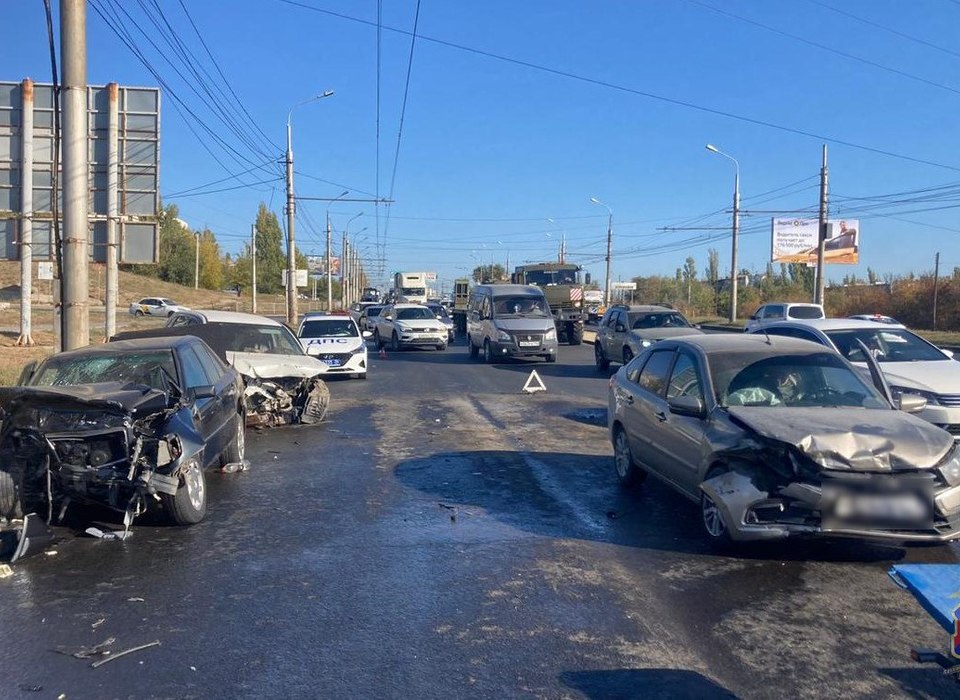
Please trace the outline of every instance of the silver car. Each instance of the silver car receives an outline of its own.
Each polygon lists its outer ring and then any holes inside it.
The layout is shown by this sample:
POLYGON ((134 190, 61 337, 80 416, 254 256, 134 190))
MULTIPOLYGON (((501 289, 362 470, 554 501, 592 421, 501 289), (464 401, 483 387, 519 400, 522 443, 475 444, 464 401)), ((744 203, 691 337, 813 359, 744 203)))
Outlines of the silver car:
MULTIPOLYGON (((949 433, 909 413, 925 406, 922 396, 900 395, 897 410, 863 374, 833 350, 807 341, 758 335, 716 334, 662 340, 640 354, 610 379, 608 420, 617 474, 623 485, 639 484, 649 472, 700 505, 703 528, 709 540, 722 546, 734 541, 779 539, 794 535, 841 535, 909 542, 941 542, 960 538, 960 448, 949 433)), ((875 365, 870 374, 879 379, 875 365)))

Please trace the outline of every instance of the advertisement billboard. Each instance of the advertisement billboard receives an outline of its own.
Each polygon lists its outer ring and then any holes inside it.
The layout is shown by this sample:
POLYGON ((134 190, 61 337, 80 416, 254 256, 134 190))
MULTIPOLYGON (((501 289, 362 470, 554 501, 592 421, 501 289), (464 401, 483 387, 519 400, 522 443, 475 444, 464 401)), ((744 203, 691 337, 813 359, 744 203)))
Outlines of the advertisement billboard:
MULTIPOLYGON (((818 219, 780 218, 773 218, 772 223, 771 261, 775 263, 787 263, 816 264, 818 248, 818 219)), ((859 221, 850 219, 828 221, 824 257, 825 264, 859 264, 859 221)))

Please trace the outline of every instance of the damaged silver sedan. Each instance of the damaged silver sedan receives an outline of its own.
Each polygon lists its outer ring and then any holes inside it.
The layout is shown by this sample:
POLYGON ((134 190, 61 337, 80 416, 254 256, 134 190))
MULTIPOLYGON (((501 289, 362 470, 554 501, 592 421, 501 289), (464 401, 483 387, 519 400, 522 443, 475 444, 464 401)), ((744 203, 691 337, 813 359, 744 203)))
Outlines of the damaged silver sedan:
POLYGON ((0 518, 11 522, 33 512, 50 523, 62 519, 70 503, 93 503, 123 513, 125 527, 153 504, 163 507, 172 523, 186 525, 202 521, 207 508, 206 468, 242 461, 244 454, 244 409, 241 378, 196 338, 176 337, 128 341, 64 352, 26 367, 19 387, 0 387, 0 518))
POLYGON ((880 379, 877 388, 837 353, 813 343, 789 338, 717 334, 662 341, 636 357, 610 380, 608 423, 618 477, 625 486, 639 484, 649 472, 699 504, 704 532, 716 544, 797 536, 848 536, 904 542, 944 542, 960 538, 960 448, 950 434, 907 412, 923 409, 923 398, 904 395, 893 406, 880 379))

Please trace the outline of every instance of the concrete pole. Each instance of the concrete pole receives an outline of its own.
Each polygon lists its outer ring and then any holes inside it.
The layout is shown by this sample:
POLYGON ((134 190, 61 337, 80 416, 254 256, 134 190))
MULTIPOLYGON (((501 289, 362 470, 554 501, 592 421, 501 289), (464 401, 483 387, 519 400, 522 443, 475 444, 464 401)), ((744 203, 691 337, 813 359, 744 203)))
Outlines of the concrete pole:
POLYGON ((33 263, 32 259, 33 175, 33 142, 34 108, 33 85, 31 79, 23 79, 22 84, 21 164, 20 173, 21 192, 20 245, 20 280, 21 294, 20 317, 20 333, 16 345, 29 346, 35 345, 32 335, 32 279, 33 263))
POLYGON ((933 294, 932 328, 935 331, 937 327, 937 316, 938 298, 939 276, 940 252, 938 251, 935 255, 934 287, 933 294))
POLYGON ((89 185, 88 176, 88 107, 86 77, 86 0, 60 0, 61 28, 61 49, 63 112, 63 271, 63 301, 64 332, 62 341, 64 351, 89 345, 89 231, 88 208, 89 185))
POLYGON ((825 248, 828 220, 828 184, 827 147, 825 143, 822 147, 822 165, 820 175, 820 195, 817 260, 816 267, 816 278, 815 303, 824 304, 825 276, 824 264, 825 260, 825 248))
POLYGON ((257 313, 257 268, 256 270, 257 252, 256 225, 252 223, 251 228, 251 243, 252 265, 252 313, 257 313))
POLYGON ((107 201, 107 242, 105 260, 106 266, 105 283, 106 287, 104 300, 105 308, 105 340, 109 340, 116 332, 116 311, 118 299, 118 240, 117 231, 119 211, 118 202, 119 170, 119 104, 118 85, 111 82, 108 86, 109 109, 108 122, 108 178, 107 201))
POLYGON ((611 302, 611 270, 612 248, 612 211, 610 211, 608 219, 607 242, 605 281, 605 306, 609 306, 611 302))
POLYGON ((287 131, 286 173, 287 215, 287 252, 288 256, 286 297, 287 301, 287 322, 290 327, 295 328, 298 320, 296 274, 295 239, 295 207, 292 138, 292 128, 290 118, 288 114, 287 131))
POLYGON ((737 320, 738 306, 738 251, 740 200, 739 166, 737 161, 735 161, 736 165, 735 176, 735 182, 733 206, 732 233, 731 267, 732 273, 731 280, 730 323, 735 324, 737 320))
POLYGON ((326 272, 327 294, 327 305, 326 309, 328 313, 332 310, 332 271, 331 248, 331 237, 332 233, 330 220, 328 211, 326 219, 326 272))
POLYGON ((196 244, 195 247, 195 289, 199 289, 199 271, 200 249, 200 231, 194 231, 196 244))
POLYGON ((346 309, 350 303, 348 300, 349 296, 347 288, 350 277, 348 273, 348 264, 350 248, 346 233, 344 232, 342 243, 340 267, 341 295, 341 306, 346 309))

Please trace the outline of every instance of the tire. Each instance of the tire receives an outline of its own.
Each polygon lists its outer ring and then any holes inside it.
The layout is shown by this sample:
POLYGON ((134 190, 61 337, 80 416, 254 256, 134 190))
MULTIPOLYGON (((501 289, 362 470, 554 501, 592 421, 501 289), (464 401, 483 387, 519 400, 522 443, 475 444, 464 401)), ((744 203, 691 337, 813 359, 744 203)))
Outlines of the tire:
POLYGON ((374 330, 374 340, 375 346, 378 351, 383 349, 384 345, 380 336, 378 330, 374 330))
POLYGON ((616 426, 614 436, 614 464, 620 485, 626 488, 638 486, 646 479, 647 473, 637 465, 633 457, 625 431, 622 427, 616 426))
POLYGON ((622 364, 625 365, 629 363, 633 359, 633 355, 632 350, 628 347, 624 347, 622 353, 622 364))
POLYGON ((485 340, 483 347, 483 359, 485 363, 489 364, 493 364, 495 360, 494 356, 489 340, 485 340))
POLYGON ((362 380, 366 380, 367 378, 367 372, 363 372, 361 373, 357 373, 356 378, 362 380))
POLYGON ((243 412, 239 411, 236 417, 237 425, 236 425, 233 439, 224 451, 220 459, 221 466, 242 461, 245 455, 245 416, 243 412))
POLYGON ((441 351, 445 351, 447 348, 447 344, 440 344, 436 346, 436 350, 441 351))
POLYGON ((572 322, 567 323, 566 332, 568 343, 569 345, 574 346, 582 344, 583 334, 583 327, 581 323, 572 322))
POLYGON ((474 345, 470 336, 467 336, 467 341, 469 352, 469 357, 476 360, 479 356, 479 347, 474 345))
POLYGON ((391 339, 391 349, 395 352, 399 352, 401 348, 399 338, 396 332, 393 332, 391 339))
POLYGON ((171 311, 167 313, 167 318, 169 318, 173 316, 175 312, 171 311))
MULTIPOLYGON (((733 544, 727 525, 723 520, 722 512, 705 492, 701 490, 700 498, 701 514, 700 520, 706 539, 718 550, 729 550, 733 544)), ((714 471, 708 474, 707 479, 718 476, 720 472, 714 471)))
POLYGON ((557 356, 553 354, 550 354, 543 357, 547 363, 555 363, 557 360, 557 356))
POLYGON ((598 371, 605 371, 609 369, 610 361, 604 357, 602 346, 597 338, 594 345, 595 364, 598 371))
POLYGON ((135 316, 138 317, 142 317, 145 315, 143 311, 141 309, 137 309, 135 313, 135 316))
POLYGON ((22 510, 16 484, 11 474, 7 472, 0 471, 0 516, 9 520, 22 518, 22 510))
POLYGON ((181 483, 175 495, 163 495, 162 499, 169 518, 172 523, 178 525, 189 525, 199 523, 205 517, 207 502, 207 491, 205 474, 199 462, 192 460, 180 475, 181 483))

